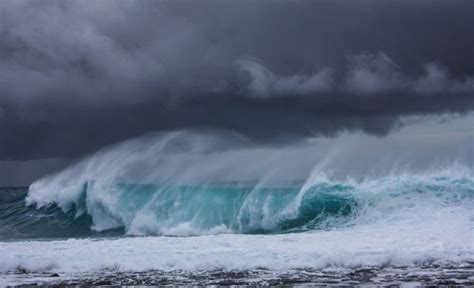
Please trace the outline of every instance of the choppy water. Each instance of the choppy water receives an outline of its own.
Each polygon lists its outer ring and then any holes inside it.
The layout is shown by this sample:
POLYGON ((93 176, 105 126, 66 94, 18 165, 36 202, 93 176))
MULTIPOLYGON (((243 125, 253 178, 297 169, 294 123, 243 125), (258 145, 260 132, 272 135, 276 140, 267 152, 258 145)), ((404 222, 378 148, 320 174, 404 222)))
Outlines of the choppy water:
MULTIPOLYGON (((467 219, 474 217, 474 182, 469 174, 453 176, 451 171, 441 171, 426 175, 402 175, 356 182, 336 182, 324 179, 305 188, 301 185, 268 187, 233 184, 205 185, 168 185, 120 184, 101 186, 95 183, 84 183, 76 198, 71 198, 70 203, 61 201, 56 194, 49 202, 35 202, 34 188, 27 197, 26 189, 4 188, 0 194, 0 239, 53 238, 135 235, 161 235, 184 236, 229 233, 242 234, 272 234, 348 228, 384 222, 388 225, 403 220, 430 222, 438 213, 446 213, 446 217, 463 213, 467 219)), ((474 223, 468 221, 469 227, 473 227, 474 223)))
POLYGON ((388 284, 396 282, 426 284, 472 283, 474 255, 474 175, 471 166, 457 163, 414 170, 402 170, 351 177, 333 177, 326 172, 328 159, 308 165, 303 157, 268 162, 262 155, 281 155, 281 149, 254 150, 247 147, 227 149, 208 148, 209 139, 186 135, 193 138, 192 145, 178 137, 137 140, 103 151, 57 174, 40 179, 27 188, 0 188, 0 285, 37 283, 140 284, 294 284, 302 283, 331 284, 388 284))
POLYGON ((453 286, 474 286, 474 262, 460 267, 450 266, 403 267, 379 268, 341 269, 323 269, 319 270, 303 269, 296 269, 285 271, 270 271, 265 269, 224 271, 220 270, 204 270, 189 272, 180 270, 168 272, 156 270, 141 272, 127 272, 103 271, 91 273, 80 273, 63 276, 55 273, 34 273, 26 274, 19 271, 7 274, 3 283, 13 285, 20 283, 30 285, 108 285, 150 285, 154 286, 171 285, 199 286, 208 285, 228 286, 232 285, 265 286, 317 286, 346 286, 371 285, 395 287, 399 286, 406 287, 442 285, 453 286))

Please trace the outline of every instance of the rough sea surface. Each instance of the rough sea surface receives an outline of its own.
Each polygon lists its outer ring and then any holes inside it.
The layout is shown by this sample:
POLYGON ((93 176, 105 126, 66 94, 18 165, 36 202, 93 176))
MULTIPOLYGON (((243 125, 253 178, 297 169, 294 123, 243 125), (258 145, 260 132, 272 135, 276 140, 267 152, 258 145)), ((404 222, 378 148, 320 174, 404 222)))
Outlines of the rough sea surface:
MULTIPOLYGON (((70 285, 180 284, 199 285, 272 285, 327 284, 342 285, 373 284, 382 286, 396 284, 409 286, 446 284, 473 285, 474 264, 474 175, 472 165, 452 161, 442 165, 434 163, 396 169, 392 158, 375 168, 351 167, 342 155, 357 155, 352 152, 322 153, 311 144, 281 148, 263 147, 229 146, 227 137, 213 138, 182 132, 136 139, 99 152, 58 173, 39 179, 27 188, 0 188, 0 286, 31 284, 70 285), (340 169, 331 174, 331 167, 340 169)), ((410 153, 405 160, 413 160, 410 153)))
POLYGON ((320 270, 298 269, 286 271, 274 271, 262 269, 225 271, 221 270, 207 271, 208 270, 190 272, 178 270, 169 272, 152 270, 144 272, 117 272, 108 270, 91 273, 80 273, 63 276, 55 273, 27 273, 23 271, 12 272, 5 275, 2 285, 18 285, 84 286, 99 285, 105 286, 138 285, 151 285, 155 286, 170 285, 201 286, 206 285, 229 286, 234 285, 257 286, 341 286, 371 285, 378 286, 399 286, 403 287, 444 285, 449 286, 474 286, 474 263, 457 267, 449 266, 443 267, 437 266, 376 268, 370 267, 355 269, 333 269, 329 268, 320 270))
POLYGON ((322 180, 308 188, 301 196, 302 186, 250 188, 240 185, 167 186, 117 184, 104 189, 89 183, 84 184, 76 202, 67 209, 57 196, 51 198, 51 204, 34 203, 35 191, 31 188, 3 188, 0 193, 0 285, 146 285, 281 285, 318 284, 351 285, 366 284, 385 285, 400 284, 407 285, 474 284, 474 185, 469 171, 446 170, 424 175, 401 175, 361 182, 337 182, 322 180), (99 201, 92 193, 102 193, 103 201, 99 201), (106 205, 117 205, 112 209, 106 205))

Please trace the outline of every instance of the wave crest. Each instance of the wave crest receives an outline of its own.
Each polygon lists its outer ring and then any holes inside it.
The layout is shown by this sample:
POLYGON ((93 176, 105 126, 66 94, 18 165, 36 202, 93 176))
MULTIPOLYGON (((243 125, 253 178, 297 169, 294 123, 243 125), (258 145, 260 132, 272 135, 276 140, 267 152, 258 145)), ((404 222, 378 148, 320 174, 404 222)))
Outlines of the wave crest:
POLYGON ((236 134, 229 133, 211 137, 197 132, 175 132, 166 134, 154 135, 132 140, 98 152, 94 155, 59 173, 39 180, 30 186, 26 203, 41 209, 54 205, 61 208, 64 213, 74 213, 76 218, 86 215, 91 219, 90 227, 94 232, 120 228, 130 235, 169 235, 182 236, 223 233, 281 233, 333 229, 378 223, 413 222, 425 222, 428 226, 433 220, 433 212, 443 220, 454 216, 473 220, 474 179, 471 168, 458 164, 450 165, 443 169, 433 169, 422 172, 404 171, 382 175, 358 177, 337 177, 330 173, 330 162, 341 163, 340 159, 333 160, 339 149, 319 153, 310 146, 295 145, 287 148, 254 146, 245 139, 236 134))

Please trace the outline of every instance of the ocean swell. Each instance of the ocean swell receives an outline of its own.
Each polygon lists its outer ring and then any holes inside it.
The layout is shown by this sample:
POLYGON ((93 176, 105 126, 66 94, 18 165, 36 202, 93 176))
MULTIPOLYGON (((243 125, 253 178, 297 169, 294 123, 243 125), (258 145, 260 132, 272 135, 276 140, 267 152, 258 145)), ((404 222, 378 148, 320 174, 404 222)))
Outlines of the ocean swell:
MULTIPOLYGON (((56 174, 40 179, 31 185, 25 200, 30 212, 36 215, 43 210, 63 220, 65 215, 72 230, 76 224, 83 230, 86 225, 89 236, 109 231, 130 235, 160 235, 185 236, 228 233, 241 234, 270 234, 341 229, 373 224, 394 225, 432 225, 434 221, 447 221, 452 218, 468 224, 467 230, 474 228, 474 179, 471 167, 457 163, 416 171, 401 169, 380 173, 364 173, 356 177, 348 173, 332 173, 331 163, 342 166, 340 156, 345 154, 339 149, 324 149, 316 145, 295 145, 287 147, 266 147, 254 146, 245 139, 232 133, 210 134, 182 131, 138 138, 103 150, 56 174)), ((345 153, 353 158, 357 153, 345 153)))
MULTIPOLYGON (((422 221, 435 214, 448 213, 466 213, 466 217, 474 217, 472 210, 474 206, 474 182, 471 176, 461 175, 453 178, 452 171, 446 170, 430 175, 401 175, 361 181, 332 182, 328 180, 316 183, 305 189, 304 186, 266 187, 232 184, 171 185, 163 186, 151 184, 118 184, 103 186, 96 182, 89 182, 77 188, 82 192, 76 194, 78 198, 69 198, 71 202, 55 198, 36 200, 34 187, 30 188, 27 203, 41 209, 49 209, 53 206, 63 208, 54 210, 57 213, 74 214, 75 219, 86 216, 90 217, 90 231, 106 231, 112 229, 123 228, 128 235, 164 235, 183 236, 225 233, 279 233, 341 228, 353 225, 360 225, 383 221, 422 221)), ((72 220, 71 224, 78 224, 72 220)))

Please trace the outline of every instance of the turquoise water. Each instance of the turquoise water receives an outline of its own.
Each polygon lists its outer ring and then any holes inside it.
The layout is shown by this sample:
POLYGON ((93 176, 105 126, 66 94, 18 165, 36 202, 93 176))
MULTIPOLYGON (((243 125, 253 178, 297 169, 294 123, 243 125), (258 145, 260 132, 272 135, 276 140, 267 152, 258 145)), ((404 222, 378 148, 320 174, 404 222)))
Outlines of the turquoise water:
MULTIPOLYGON (((92 205, 87 203, 91 193, 97 189, 93 183, 85 183, 80 199, 70 208, 65 210, 53 203, 41 208, 25 204, 26 188, 2 188, 0 195, 0 235, 1 239, 30 238, 82 237, 112 235, 116 236, 125 234, 124 229, 132 225, 132 221, 137 219, 139 213, 144 213, 161 227, 172 227, 185 223, 192 223, 192 226, 202 232, 217 227, 226 227, 228 233, 282 233, 324 228, 330 218, 334 221, 348 217, 357 209, 357 204, 350 193, 352 187, 339 185, 332 186, 324 185, 312 187, 302 198, 301 205, 295 213, 289 204, 293 203, 301 188, 297 186, 287 187, 269 187, 257 188, 249 186, 214 185, 177 185, 165 186, 140 184, 118 184, 108 188, 108 192, 113 194, 115 205, 112 209, 103 203, 94 203, 94 211, 88 211, 92 205), (100 213, 102 218, 110 217, 109 222, 121 222, 117 226, 110 229, 92 229, 94 222, 91 213, 100 213)), ((145 227, 143 233, 148 234, 160 234, 160 232, 145 227)))
POLYGON ((135 235, 158 235, 185 236, 228 233, 243 234, 273 234, 324 230, 365 224, 377 221, 390 221, 401 218, 424 219, 427 212, 443 209, 474 208, 474 183, 471 177, 460 177, 444 176, 440 174, 427 177, 392 177, 354 182, 321 181, 312 185, 264 186, 234 183, 223 184, 175 185, 140 184, 121 183, 104 185, 93 181, 84 183, 75 197, 65 194, 59 194, 41 204, 27 199, 34 191, 23 188, 2 188, 0 194, 0 239, 49 238, 91 237, 135 235))

